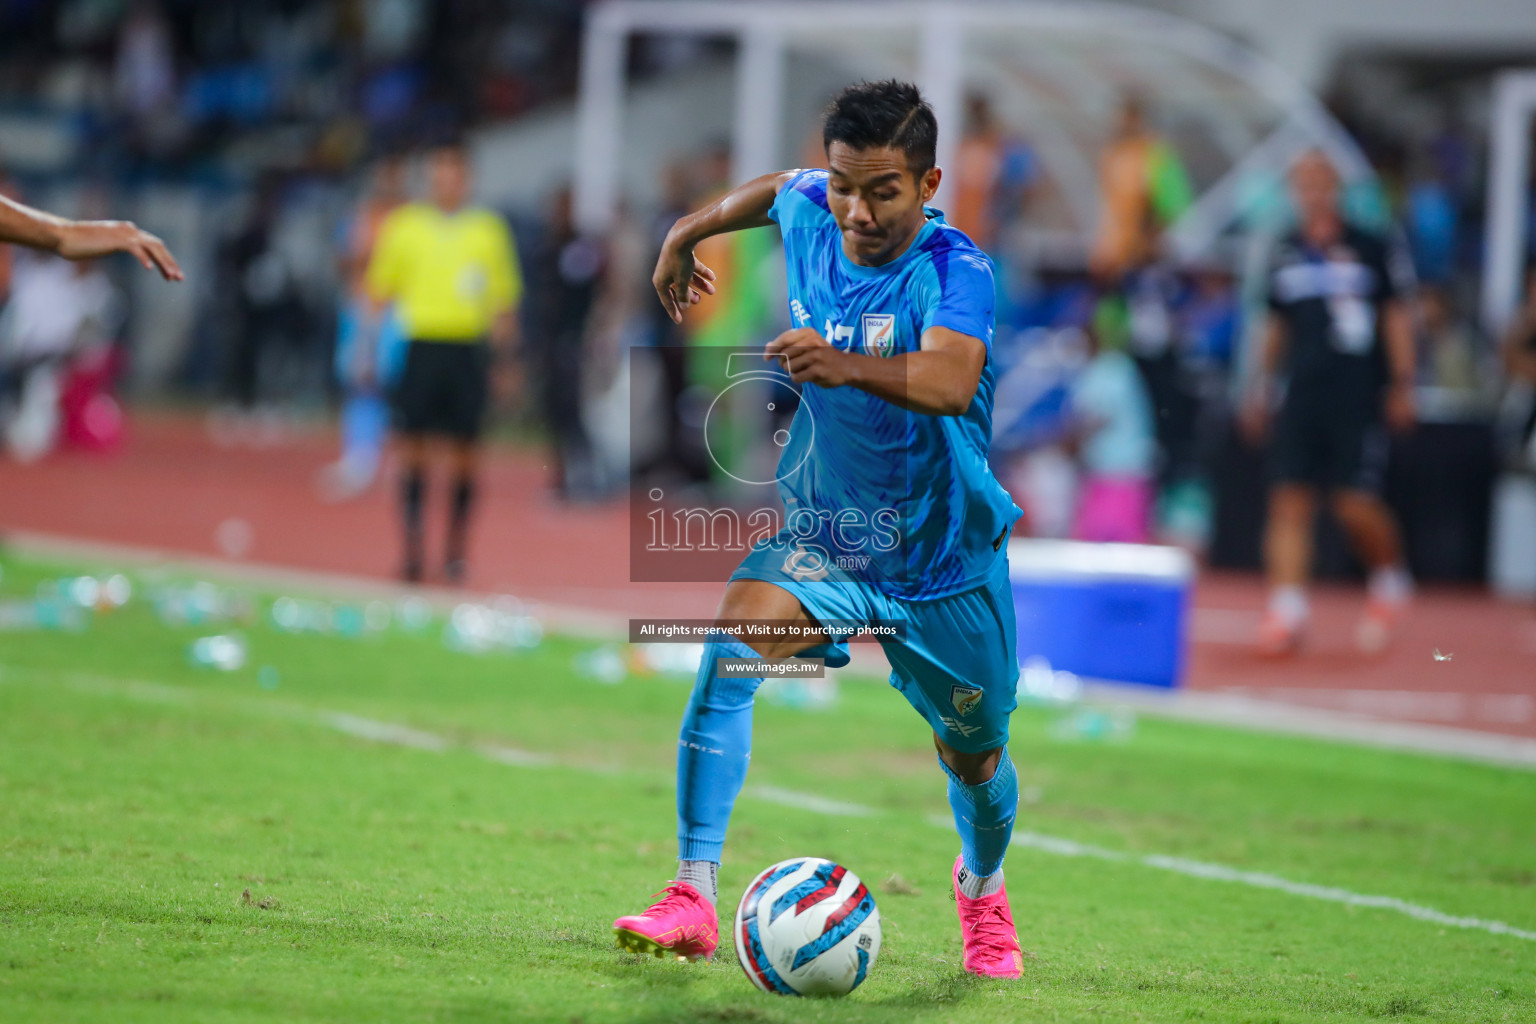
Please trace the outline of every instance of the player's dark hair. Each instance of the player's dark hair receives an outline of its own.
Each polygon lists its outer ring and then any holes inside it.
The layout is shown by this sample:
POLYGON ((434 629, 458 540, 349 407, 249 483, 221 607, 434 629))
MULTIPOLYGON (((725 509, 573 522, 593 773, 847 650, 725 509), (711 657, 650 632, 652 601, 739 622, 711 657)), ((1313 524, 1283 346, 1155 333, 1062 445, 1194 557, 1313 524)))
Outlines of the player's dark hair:
POLYGON ((833 142, 841 142, 854 149, 889 148, 903 151, 913 177, 919 179, 936 164, 937 124, 934 112, 915 85, 893 79, 877 82, 861 82, 844 89, 826 109, 823 130, 824 147, 829 148, 833 142))

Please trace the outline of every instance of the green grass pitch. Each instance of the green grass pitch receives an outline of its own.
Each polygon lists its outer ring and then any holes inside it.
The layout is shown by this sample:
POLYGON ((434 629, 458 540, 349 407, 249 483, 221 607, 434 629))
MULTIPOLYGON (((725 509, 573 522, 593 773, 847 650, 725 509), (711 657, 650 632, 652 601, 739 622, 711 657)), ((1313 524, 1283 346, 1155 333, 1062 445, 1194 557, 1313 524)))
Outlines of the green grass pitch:
MULTIPOLYGON (((845 681, 836 707, 819 713, 760 703, 750 786, 812 793, 873 808, 868 816, 817 813, 749 795, 738 806, 720 878, 726 907, 760 867, 794 854, 842 861, 875 887, 884 921, 884 948, 867 984, 845 1001, 801 1001, 759 994, 741 974, 728 943, 714 962, 692 965, 635 958, 613 948, 610 920, 643 907, 673 869, 672 748, 687 681, 656 675, 603 686, 572 669, 588 642, 557 638, 518 656, 448 652, 434 630, 366 639, 283 634, 259 622, 246 627, 251 663, 227 674, 188 665, 186 644, 213 629, 167 628, 138 600, 78 633, 0 632, 0 1021, 476 1021, 627 1022, 718 1021, 1536 1021, 1536 941, 1161 869, 1137 859, 1150 854, 1214 863, 1536 930, 1536 774, 1145 718, 1128 741, 1110 743, 1058 737, 1054 711, 1020 710, 1011 747, 1026 795, 1018 828, 1132 855, 1122 860, 1067 856, 1017 844, 1007 859, 1009 887, 1028 961, 1022 982, 986 982, 963 975, 947 875, 958 841, 931 819, 949 814, 926 730, 896 693, 877 681, 845 681), (369 722, 416 730, 369 740, 369 722)), ((7 559, 0 597, 14 598, 68 568, 7 559)))

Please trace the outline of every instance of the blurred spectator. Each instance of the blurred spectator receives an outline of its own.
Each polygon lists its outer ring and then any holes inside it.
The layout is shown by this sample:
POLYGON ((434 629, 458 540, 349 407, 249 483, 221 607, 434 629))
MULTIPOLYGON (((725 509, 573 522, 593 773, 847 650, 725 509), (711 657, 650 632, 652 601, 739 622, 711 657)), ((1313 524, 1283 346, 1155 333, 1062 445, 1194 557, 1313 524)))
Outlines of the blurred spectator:
POLYGON ((1156 413, 1165 458, 1161 467, 1163 483, 1156 500, 1155 533, 1159 540, 1202 552, 1210 540, 1213 527, 1213 474, 1230 421, 1230 377, 1241 312, 1232 274, 1218 265, 1199 265, 1190 269, 1187 282, 1173 311, 1174 355, 1174 400, 1156 413))
POLYGON ((174 55, 170 29, 158 4, 150 0, 137 0, 123 22, 118 41, 115 71, 115 89, 117 101, 125 113, 136 122, 143 121, 163 112, 175 97, 174 55))
POLYGON ((1156 446, 1149 398, 1135 362, 1111 339, 1103 338, 1097 330, 1088 331, 1090 359, 1071 389, 1073 429, 1083 473, 1073 531, 1076 540, 1134 543, 1146 543, 1152 498, 1152 478, 1156 446))
MULTIPOLYGON (((0 244, 0 316, 3 314, 10 296, 13 264, 13 251, 10 246, 0 244)), ((17 190, 6 174, 3 166, 0 166, 0 196, 16 199, 17 190)))
POLYGON ((275 175, 268 175, 259 182, 247 216, 235 235, 220 248, 219 263, 225 286, 219 293, 233 304, 235 315, 227 320, 232 332, 226 376, 229 395, 240 413, 255 413, 259 403, 269 395, 263 380, 278 371, 278 361, 294 357, 305 338, 306 310, 295 274, 273 235, 281 214, 281 183, 275 175))
POLYGON ((1405 207, 1407 230, 1417 278, 1427 283, 1447 283, 1454 272, 1460 226, 1458 204, 1449 182, 1442 178, 1435 167, 1427 160, 1408 188, 1405 207))
POLYGON ((1524 299, 1516 316, 1505 333, 1502 346, 1504 364, 1511 381, 1523 391, 1524 408, 1521 413, 1515 448, 1515 463, 1536 469, 1536 401, 1532 397, 1536 390, 1536 265, 1528 271, 1524 299))
POLYGON ((516 340, 516 311, 524 290, 510 231, 501 217, 491 211, 467 206, 471 188, 469 158, 462 145, 448 144, 433 148, 428 159, 430 201, 400 205, 384 219, 365 275, 369 298, 369 374, 378 380, 378 363, 373 344, 386 307, 394 302, 408 344, 395 399, 395 418, 400 440, 403 557, 401 575, 407 582, 419 582, 425 573, 423 510, 428 480, 428 439, 438 436, 450 441, 451 490, 450 517, 443 565, 446 580, 457 585, 466 579, 467 530, 477 488, 481 436, 491 381, 492 359, 509 357, 516 340))
POLYGON ((1425 284, 1419 292, 1425 339, 1427 343, 1427 357, 1421 361, 1421 383, 1459 393, 1467 398, 1489 398, 1492 391, 1491 370, 1476 332, 1468 321, 1458 313, 1448 289, 1441 285, 1425 284))
POLYGON ((1177 332, 1182 336, 1182 344, 1189 360, 1202 367, 1220 371, 1228 369, 1232 361, 1240 314, 1240 307, 1232 275, 1220 267, 1206 265, 1192 268, 1190 292, 1179 308, 1177 332))
POLYGON ((995 251, 998 239, 1022 213, 1028 192, 1037 177, 1034 154, 1023 141, 1006 135, 997 120, 990 103, 984 96, 972 96, 968 103, 966 128, 955 157, 955 177, 946 212, 946 221, 961 230, 979 246, 989 252, 995 251))
POLYGON ((1275 417, 1270 451, 1272 481, 1264 555, 1272 595, 1258 638, 1261 654, 1284 656, 1298 648, 1310 618, 1305 586, 1311 571, 1313 527, 1318 490, 1328 491, 1332 509, 1370 573, 1367 605, 1355 636, 1364 651, 1380 651, 1412 591, 1395 518, 1380 497, 1387 454, 1386 427, 1404 431, 1414 424, 1414 344, 1405 288, 1411 287, 1409 268, 1384 238, 1348 224, 1340 213, 1340 179, 1326 156, 1316 149, 1302 156, 1291 169, 1290 184, 1299 224, 1275 249, 1267 284, 1269 311, 1263 349, 1244 415, 1251 435, 1265 433, 1282 370, 1288 378, 1275 417))
POLYGON ((1102 212, 1090 256, 1090 268, 1098 275, 1111 281, 1158 258, 1161 231, 1182 214, 1192 201, 1191 187, 1183 164, 1173 147, 1148 127, 1142 99, 1127 93, 1122 99, 1114 134, 1099 159, 1102 212))
MULTIPOLYGON (((598 479, 604 494, 630 475, 633 461, 631 351, 650 344, 650 305, 659 306, 650 279, 657 251, 650 247, 648 230, 634 218, 628 204, 621 204, 604 240, 606 257, 602 279, 586 329, 585 406, 584 422, 592 439, 598 479)), ((654 424, 659 410, 643 406, 641 414, 654 424)))
MULTIPOLYGON (((705 295, 684 320, 682 327, 687 345, 717 348, 752 347, 764 342, 763 333, 772 316, 771 295, 775 294, 777 276, 771 285, 768 275, 777 275, 778 251, 774 233, 767 228, 712 236, 695 247, 696 258, 715 272, 716 295, 705 295)), ((696 193, 688 207, 693 210, 710 204, 731 188, 730 150, 722 143, 710 147, 698 163, 696 193)), ((683 416, 697 423, 701 433, 707 403, 725 387, 726 359, 694 360, 691 385, 697 386, 683 400, 683 416), (689 397, 698 398, 690 409, 689 397)), ((775 402, 774 418, 787 424, 798 405, 798 398, 775 402)), ((717 459, 708 459, 716 485, 731 487, 721 475, 729 472, 717 459)))
POLYGON ((63 421, 61 402, 72 358, 82 351, 110 348, 122 317, 120 297, 98 265, 91 261, 70 262, 45 255, 26 255, 16 260, 9 313, 10 331, 0 355, 8 370, 3 376, 9 383, 0 412, 10 453, 20 461, 33 461, 53 450, 63 421))
POLYGON ((664 426, 662 443, 655 455, 633 468, 636 480, 703 482, 710 474, 701 435, 690 427, 684 415, 684 398, 690 383, 689 351, 682 326, 673 321, 650 285, 650 273, 668 232, 678 219, 690 212, 693 190, 690 165, 682 160, 668 165, 664 173, 662 202, 653 219, 647 241, 649 259, 644 264, 644 289, 639 304, 649 328, 649 339, 661 377, 662 393, 660 397, 664 426))
POLYGON ((360 358, 359 336, 368 314, 365 274, 382 220, 406 199, 405 161, 397 155, 383 159, 374 170, 370 189, 341 230, 340 270, 346 301, 339 313, 335 371, 344 396, 340 422, 342 450, 340 460, 325 469, 321 482, 322 493, 331 500, 345 500, 367 491, 377 476, 388 431, 389 415, 385 397, 397 377, 403 344, 399 323, 392 308, 385 312, 379 325, 372 361, 375 372, 369 380, 363 377, 364 360, 360 358))
POLYGON ((535 378, 541 413, 553 446, 555 472, 552 484, 557 494, 564 499, 589 500, 600 496, 604 485, 584 419, 584 407, 587 328, 593 307, 604 278, 607 254, 601 241, 578 233, 573 222, 571 189, 562 186, 549 203, 549 218, 530 258, 527 322, 529 331, 526 347, 531 371, 535 378))

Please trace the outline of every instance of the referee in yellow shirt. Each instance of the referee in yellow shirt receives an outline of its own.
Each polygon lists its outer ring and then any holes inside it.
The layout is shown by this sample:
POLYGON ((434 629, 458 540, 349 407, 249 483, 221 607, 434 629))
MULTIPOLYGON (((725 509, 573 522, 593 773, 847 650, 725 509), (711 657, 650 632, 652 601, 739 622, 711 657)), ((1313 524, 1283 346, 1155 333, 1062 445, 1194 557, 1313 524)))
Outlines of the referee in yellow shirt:
POLYGON ((422 520, 427 478, 428 437, 438 436, 449 440, 453 478, 450 522, 444 561, 446 581, 456 584, 464 580, 467 526, 475 495, 479 440, 489 397, 492 356, 507 357, 516 341, 516 309, 522 293, 522 282, 509 229, 501 217, 491 211, 465 206, 471 188, 468 156, 461 144, 437 146, 428 153, 430 201, 404 204, 384 219, 366 274, 373 324, 377 324, 385 307, 393 302, 408 344, 403 370, 392 396, 401 465, 401 508, 404 526, 403 578, 413 583, 422 579, 425 560, 422 520))

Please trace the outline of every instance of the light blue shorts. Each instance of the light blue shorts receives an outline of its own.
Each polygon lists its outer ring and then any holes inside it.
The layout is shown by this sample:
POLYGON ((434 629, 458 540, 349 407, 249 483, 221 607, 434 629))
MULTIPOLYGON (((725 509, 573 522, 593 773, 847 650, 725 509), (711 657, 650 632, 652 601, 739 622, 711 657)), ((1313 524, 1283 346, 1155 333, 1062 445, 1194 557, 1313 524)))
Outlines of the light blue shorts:
MULTIPOLYGON (((796 570, 795 539, 786 531, 754 547, 730 578, 768 581, 793 594, 811 617, 823 625, 886 624, 900 632, 896 638, 880 641, 892 668, 890 682, 928 722, 945 744, 970 754, 990 750, 1007 743, 1009 717, 1015 706, 1019 670, 1016 652, 1017 630, 1005 548, 999 553, 985 582, 971 590, 932 600, 907 600, 891 596, 874 585, 854 579, 832 567, 816 573, 816 580, 796 570)), ((805 652, 802 656, 825 656, 832 667, 848 663, 845 643, 837 643, 805 652)))

